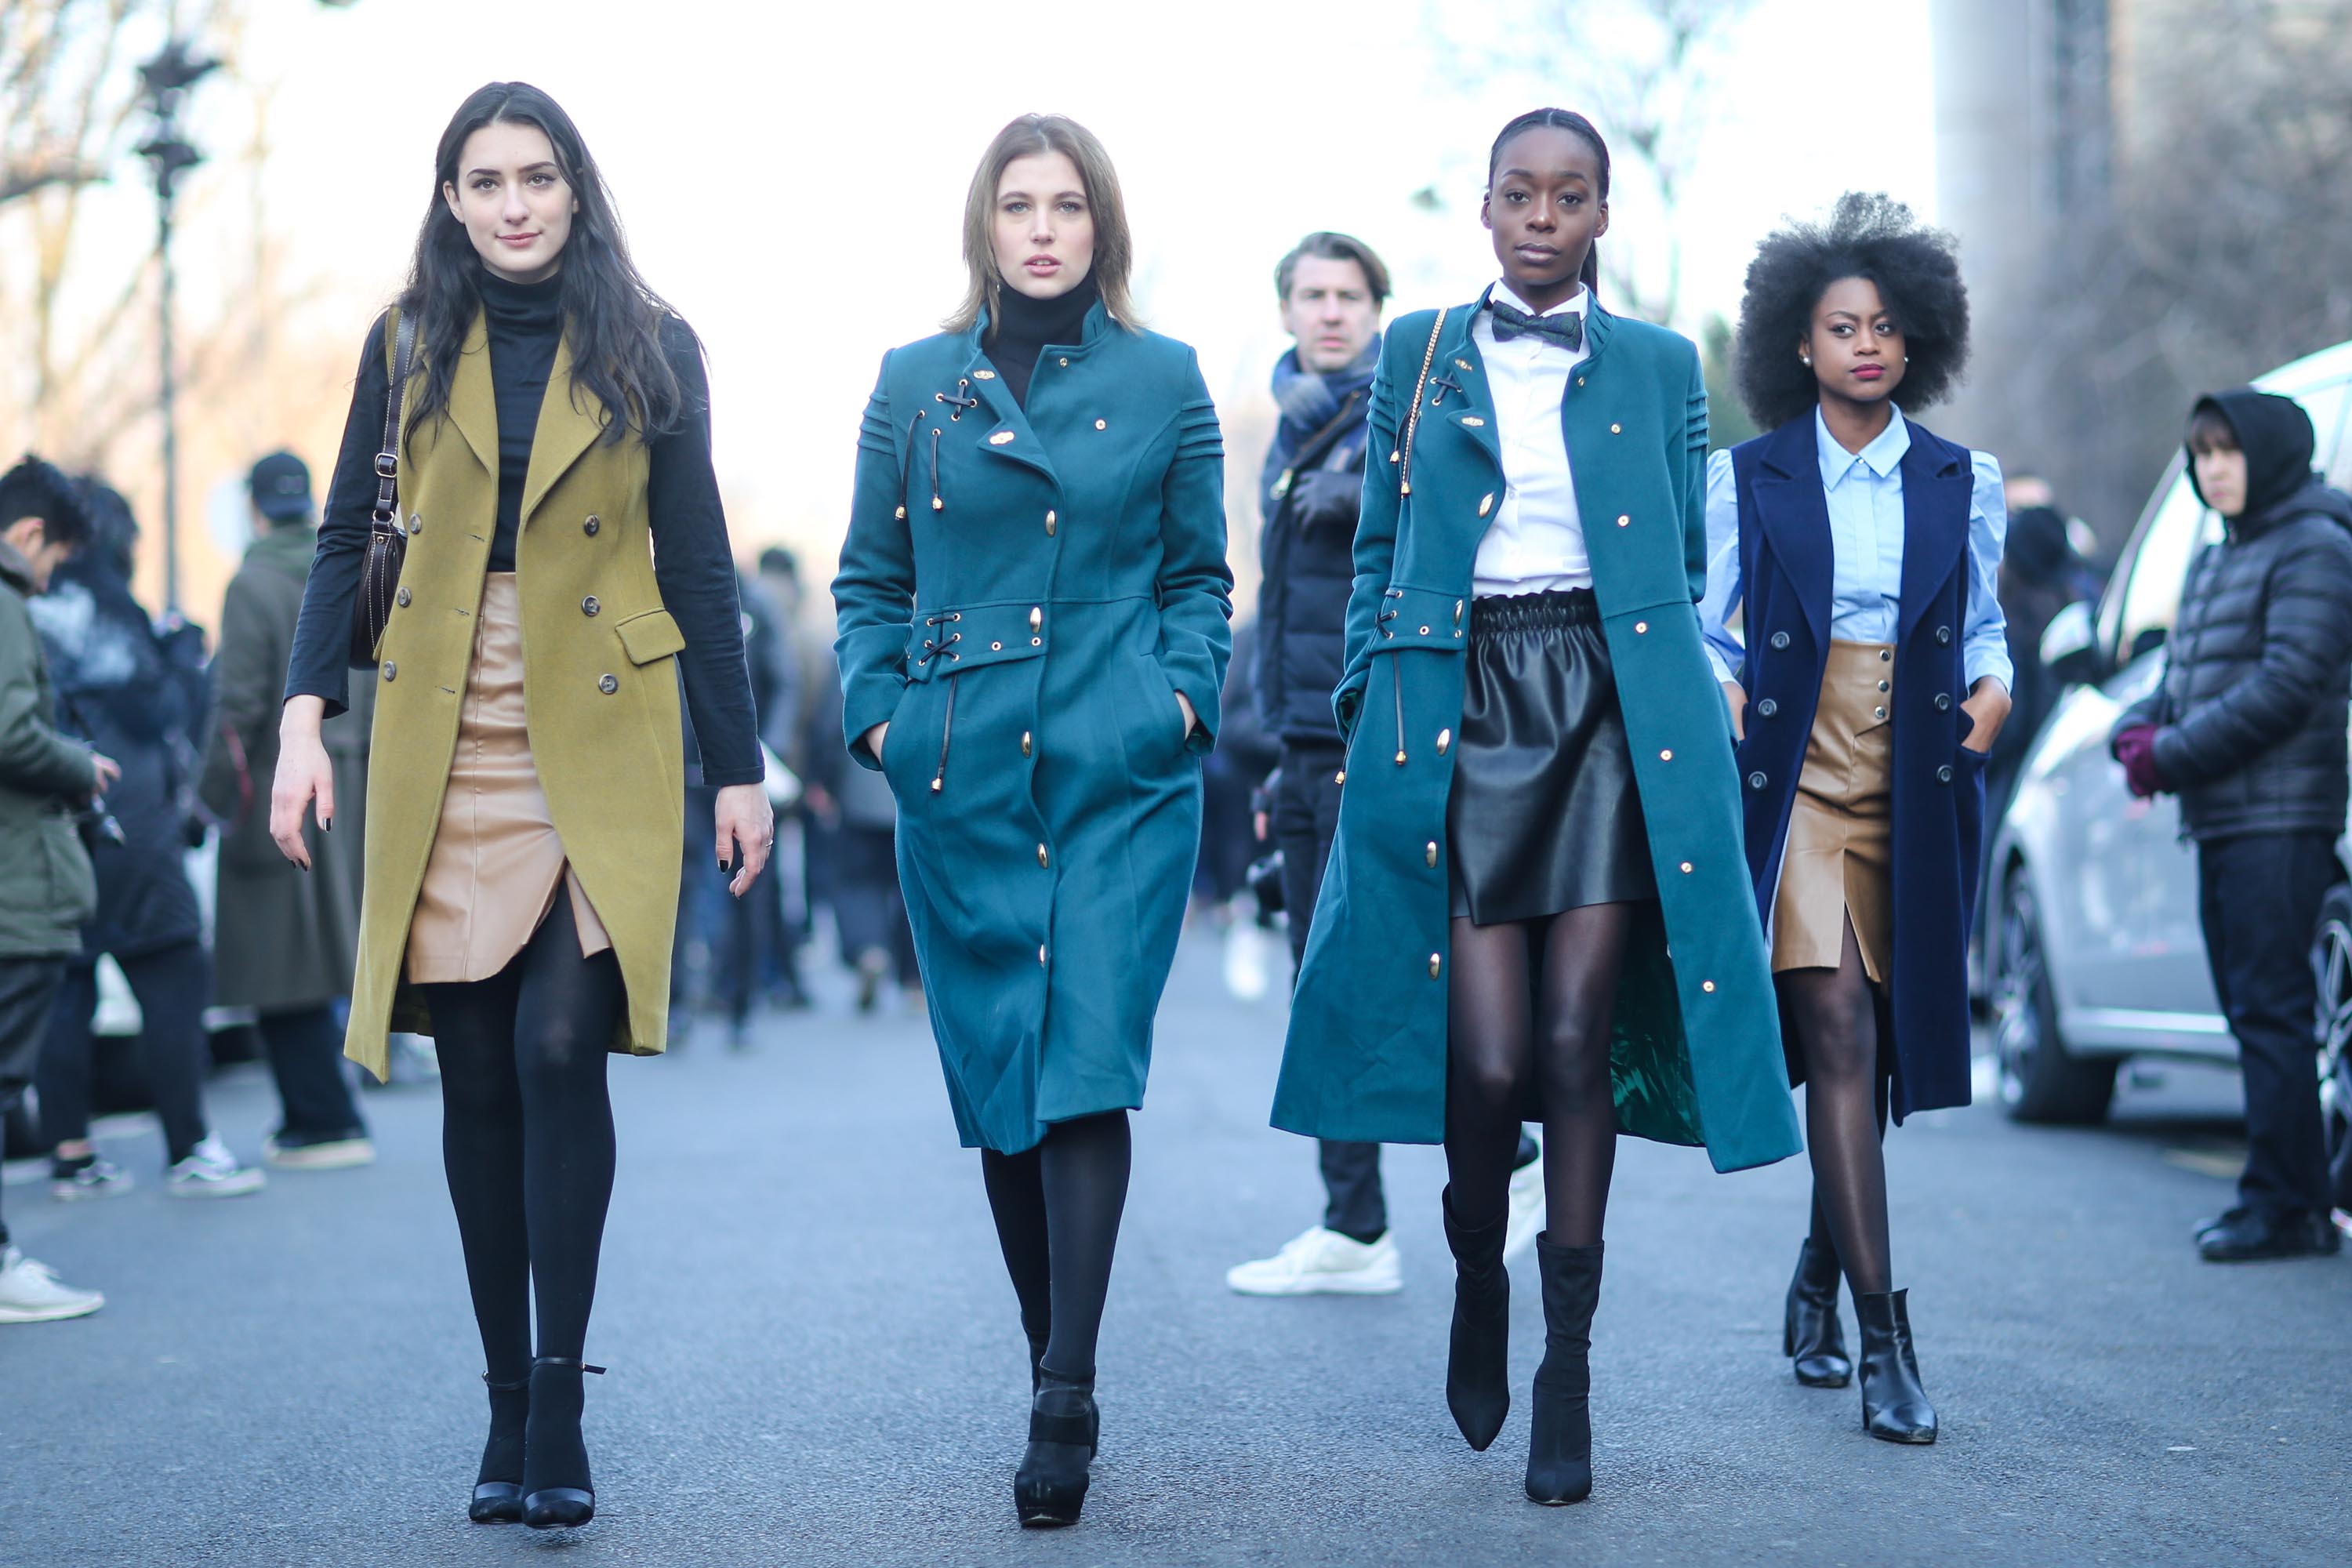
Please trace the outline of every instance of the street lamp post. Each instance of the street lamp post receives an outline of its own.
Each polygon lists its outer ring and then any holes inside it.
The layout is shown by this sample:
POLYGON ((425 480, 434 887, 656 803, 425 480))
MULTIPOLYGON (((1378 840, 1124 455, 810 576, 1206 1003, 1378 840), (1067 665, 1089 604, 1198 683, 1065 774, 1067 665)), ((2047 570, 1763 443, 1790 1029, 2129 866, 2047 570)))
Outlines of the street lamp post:
POLYGON ((202 161, 202 155, 181 133, 179 117, 188 89, 218 67, 218 60, 194 55, 186 41, 174 38, 140 68, 146 102, 154 121, 152 133, 136 151, 150 163, 157 195, 160 325, 159 407, 162 419, 165 563, 164 604, 168 614, 179 609, 176 386, 174 342, 174 273, 172 252, 174 200, 179 175, 202 161))

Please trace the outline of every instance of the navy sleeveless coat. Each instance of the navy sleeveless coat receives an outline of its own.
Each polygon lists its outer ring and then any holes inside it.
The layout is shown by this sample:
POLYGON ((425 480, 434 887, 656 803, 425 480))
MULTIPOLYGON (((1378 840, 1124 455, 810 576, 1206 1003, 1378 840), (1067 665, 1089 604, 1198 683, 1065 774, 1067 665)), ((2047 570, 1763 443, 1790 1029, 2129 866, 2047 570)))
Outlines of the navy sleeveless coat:
MULTIPOLYGON (((1964 637, 1972 475, 1970 453, 1912 422, 1910 447, 1902 459, 1905 536, 1890 722, 1893 730, 1892 867, 1893 949, 1885 1009, 1893 1040, 1891 1113, 1898 1122, 1911 1111, 1967 1105, 1972 1098, 1965 950, 1977 889, 1985 805, 1983 755, 1963 747, 1964 637)), ((1760 917, 1769 924, 1792 806, 1826 666, 1832 604, 1832 544, 1811 411, 1733 450, 1745 605, 1743 685, 1748 694, 1745 741, 1738 746, 1747 855, 1760 917)))

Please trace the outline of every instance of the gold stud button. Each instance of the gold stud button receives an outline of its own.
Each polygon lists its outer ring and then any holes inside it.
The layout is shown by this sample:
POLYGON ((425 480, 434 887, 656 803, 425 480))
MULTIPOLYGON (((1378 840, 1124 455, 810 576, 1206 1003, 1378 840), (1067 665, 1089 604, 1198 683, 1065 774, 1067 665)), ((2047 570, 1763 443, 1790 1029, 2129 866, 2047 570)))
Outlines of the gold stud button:
POLYGON ((1014 432, 1008 430, 1001 430, 991 435, 988 439, 990 445, 1000 447, 1013 442, 1016 437, 1014 432))
POLYGON ((1577 385, 1581 386, 1586 384, 1586 378, 1580 375, 1577 377, 1577 385))
POLYGON ((1431 953, 1428 962, 1428 973, 1432 979, 1439 979, 1442 970, 1442 954, 1431 953))
POLYGON ((1694 870, 1693 862, 1685 861, 1680 864, 1680 870, 1685 874, 1689 874, 1694 870))
POLYGON ((1034 632, 1040 629, 1042 625, 1042 606, 1033 606, 1029 613, 1028 621, 1030 629, 1034 632))
POLYGON ((1672 762, 1674 753, 1670 748, 1662 750, 1660 753, 1661 760, 1666 762, 1672 762))
POLYGON ((1066 368, 1070 362, 1066 357, 1058 357, 1058 366, 1066 368))
POLYGON ((1483 518, 1488 515, 1491 510, 1495 496, 1490 492, 1481 499, 1477 510, 1477 515, 1483 518))
POLYGON ((1450 745, 1452 735, 1450 728, 1440 731, 1435 742, 1436 751, 1441 755, 1445 754, 1450 745))
POLYGON ((1717 990, 1716 983, 1711 980, 1702 982, 1702 991, 1710 994, 1717 990))
POLYGON ((973 372, 973 378, 977 380, 985 381, 995 379, 995 374, 992 370, 980 369, 973 372))
POLYGON ((1107 429, 1107 421, 1099 418, 1095 423, 1095 427, 1099 431, 1107 429))
POLYGON ((1049 857, 1047 846, 1042 843, 1037 846, 1036 852, 1037 861, 1042 869, 1049 866, 1049 857))
POLYGON ((1634 629, 1637 634, 1645 634, 1649 626, 1645 620, 1635 624, 1634 629))
POLYGON ((1047 963, 1047 950, 1042 943, 1038 950, 1038 961, 1042 966, 1047 963))
POLYGON ((1437 863, 1438 847, 1435 841, 1430 841, 1425 846, 1424 857, 1426 865, 1433 868, 1437 863))
POLYGON ((1475 416, 1465 416, 1460 421, 1465 427, 1473 427, 1483 428, 1486 423, 1483 418, 1475 416))
POLYGON ((1616 521, 1618 527, 1625 527, 1630 525, 1630 515, 1621 515, 1616 521))
POLYGON ((1056 513, 1053 510, 1049 510, 1045 518, 1045 529, 1048 537, 1054 536, 1056 530, 1056 513))
POLYGON ((1612 423, 1610 428, 1612 434, 1618 434, 1622 433, 1622 425, 1618 424, 1612 423))
POLYGON ((1033 748, 1032 732, 1024 731, 1021 737, 1020 747, 1022 756, 1028 757, 1033 754, 1033 748))

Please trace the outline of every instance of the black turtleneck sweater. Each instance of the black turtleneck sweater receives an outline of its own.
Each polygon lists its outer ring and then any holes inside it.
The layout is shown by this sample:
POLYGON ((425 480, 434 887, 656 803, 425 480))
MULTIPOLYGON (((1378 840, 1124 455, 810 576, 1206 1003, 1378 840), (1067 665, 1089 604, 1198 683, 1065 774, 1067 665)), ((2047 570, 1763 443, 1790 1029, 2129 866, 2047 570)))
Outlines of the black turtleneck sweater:
MULTIPOLYGON (((655 573, 662 601, 687 637, 679 664, 704 784, 714 786, 757 782, 764 776, 744 649, 737 575, 710 455, 708 382, 698 343, 682 320, 669 316, 662 324, 661 342, 685 397, 676 428, 648 442, 647 501, 656 544, 655 573)), ((362 346, 346 427, 319 529, 319 542, 290 659, 286 695, 320 695, 332 716, 346 708, 349 630, 378 482, 373 467, 383 428, 388 385, 383 321, 378 318, 362 346)), ((485 273, 477 276, 485 309, 499 434, 499 500, 488 571, 513 571, 530 454, 562 330, 560 281, 518 286, 485 273)))
POLYGON ((562 332, 561 275, 532 285, 509 281, 484 270, 477 278, 485 314, 497 417, 499 457, 499 511, 487 570, 512 573, 530 458, 550 374, 562 332))
POLYGON ((1100 297, 1092 271, 1075 287, 1055 298, 1041 300, 1024 294, 1007 284, 1000 289, 999 310, 990 324, 984 346, 991 363, 996 367, 1017 405, 1025 409, 1026 394, 1036 362, 1047 346, 1076 346, 1080 341, 1087 314, 1100 297))

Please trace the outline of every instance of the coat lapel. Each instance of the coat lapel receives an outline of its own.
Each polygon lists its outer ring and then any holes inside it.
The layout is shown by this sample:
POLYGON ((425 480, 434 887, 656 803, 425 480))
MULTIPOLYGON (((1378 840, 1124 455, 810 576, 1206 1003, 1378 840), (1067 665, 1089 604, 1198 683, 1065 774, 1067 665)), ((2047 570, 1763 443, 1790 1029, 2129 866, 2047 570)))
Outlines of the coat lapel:
POLYGON ((1494 405, 1481 354, 1471 329, 1484 300, 1451 310, 1430 363, 1427 384, 1422 395, 1422 423, 1437 421, 1451 425, 1484 450, 1491 465, 1499 472, 1501 462, 1494 405))
MULTIPOLYGON (((967 362, 961 374, 971 384, 964 395, 978 396, 982 406, 972 414, 986 416, 978 447, 982 454, 1026 466, 1058 486, 1058 478, 1050 458, 1022 409, 981 347, 987 330, 986 315, 971 331, 967 362)), ((952 411, 942 406, 937 410, 942 418, 952 411)))
POLYGON ((1912 441, 1899 466, 1903 479, 1905 538, 1897 641, 1904 641, 1935 599, 1964 550, 1968 537, 1972 477, 1965 458, 1954 461, 1946 444, 1932 441, 1915 425, 1912 441))
POLYGON ((520 527, 527 528, 536 507, 564 473, 604 433, 604 405, 583 387, 575 402, 572 378, 572 353, 568 332, 561 339, 551 364, 534 435, 520 510, 520 527))
POLYGON ((499 469, 496 405, 488 348, 486 317, 478 312, 460 349, 450 386, 447 413, 479 461, 495 481, 499 469))
POLYGON ((1801 605, 1817 647, 1826 647, 1829 639, 1834 565, 1831 529, 1818 458, 1813 418, 1806 417, 1790 421, 1769 436, 1753 485, 1756 517, 1801 605))

